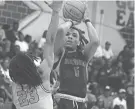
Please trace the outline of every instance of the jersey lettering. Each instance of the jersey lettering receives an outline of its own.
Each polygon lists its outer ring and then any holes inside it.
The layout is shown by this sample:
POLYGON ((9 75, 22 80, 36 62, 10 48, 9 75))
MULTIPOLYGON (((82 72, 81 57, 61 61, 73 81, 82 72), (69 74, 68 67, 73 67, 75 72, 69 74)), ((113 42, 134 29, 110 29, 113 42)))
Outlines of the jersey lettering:
POLYGON ((85 67, 86 66, 86 62, 82 61, 84 60, 74 59, 65 59, 64 64, 79 65, 85 67))
POLYGON ((18 91, 17 94, 17 96, 19 96, 18 100, 20 104, 21 108, 22 107, 29 105, 27 98, 27 94, 26 91, 20 90, 22 91, 18 91))
POLYGON ((39 101, 39 97, 37 93, 37 89, 33 88, 32 87, 29 91, 27 90, 28 91, 21 90, 17 92, 17 96, 19 96, 18 100, 20 104, 21 107, 28 106, 26 105, 37 103, 39 101))

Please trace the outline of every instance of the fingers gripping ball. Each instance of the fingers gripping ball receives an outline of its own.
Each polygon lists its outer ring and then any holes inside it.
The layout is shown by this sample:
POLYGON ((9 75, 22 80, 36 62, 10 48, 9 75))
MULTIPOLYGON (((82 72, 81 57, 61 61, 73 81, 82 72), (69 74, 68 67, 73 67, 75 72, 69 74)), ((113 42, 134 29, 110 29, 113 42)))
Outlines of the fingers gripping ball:
POLYGON ((68 1, 64 3, 63 10, 63 17, 67 19, 71 19, 71 20, 79 22, 83 19, 86 8, 86 6, 84 2, 80 1, 68 1))

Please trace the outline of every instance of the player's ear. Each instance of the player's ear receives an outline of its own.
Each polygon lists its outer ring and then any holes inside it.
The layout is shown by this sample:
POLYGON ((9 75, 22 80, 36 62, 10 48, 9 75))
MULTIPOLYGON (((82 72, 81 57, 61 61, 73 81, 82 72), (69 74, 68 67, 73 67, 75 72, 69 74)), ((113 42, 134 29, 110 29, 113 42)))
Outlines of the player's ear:
POLYGON ((81 42, 79 40, 77 45, 79 46, 81 42))

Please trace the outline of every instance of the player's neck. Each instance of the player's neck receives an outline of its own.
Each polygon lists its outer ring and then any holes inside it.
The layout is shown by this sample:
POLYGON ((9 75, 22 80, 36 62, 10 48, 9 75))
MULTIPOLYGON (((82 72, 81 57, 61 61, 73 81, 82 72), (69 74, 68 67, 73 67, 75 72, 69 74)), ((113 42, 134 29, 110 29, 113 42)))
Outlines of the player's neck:
POLYGON ((66 48, 66 49, 69 53, 76 52, 76 49, 68 48, 66 48))

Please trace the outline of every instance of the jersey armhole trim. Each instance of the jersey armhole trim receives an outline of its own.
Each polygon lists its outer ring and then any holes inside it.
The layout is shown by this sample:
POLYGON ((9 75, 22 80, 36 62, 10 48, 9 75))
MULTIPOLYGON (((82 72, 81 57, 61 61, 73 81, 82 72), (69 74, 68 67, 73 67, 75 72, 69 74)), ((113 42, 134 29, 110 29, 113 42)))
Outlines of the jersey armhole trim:
POLYGON ((47 93, 51 93, 51 90, 47 90, 43 85, 40 85, 43 90, 47 93))

